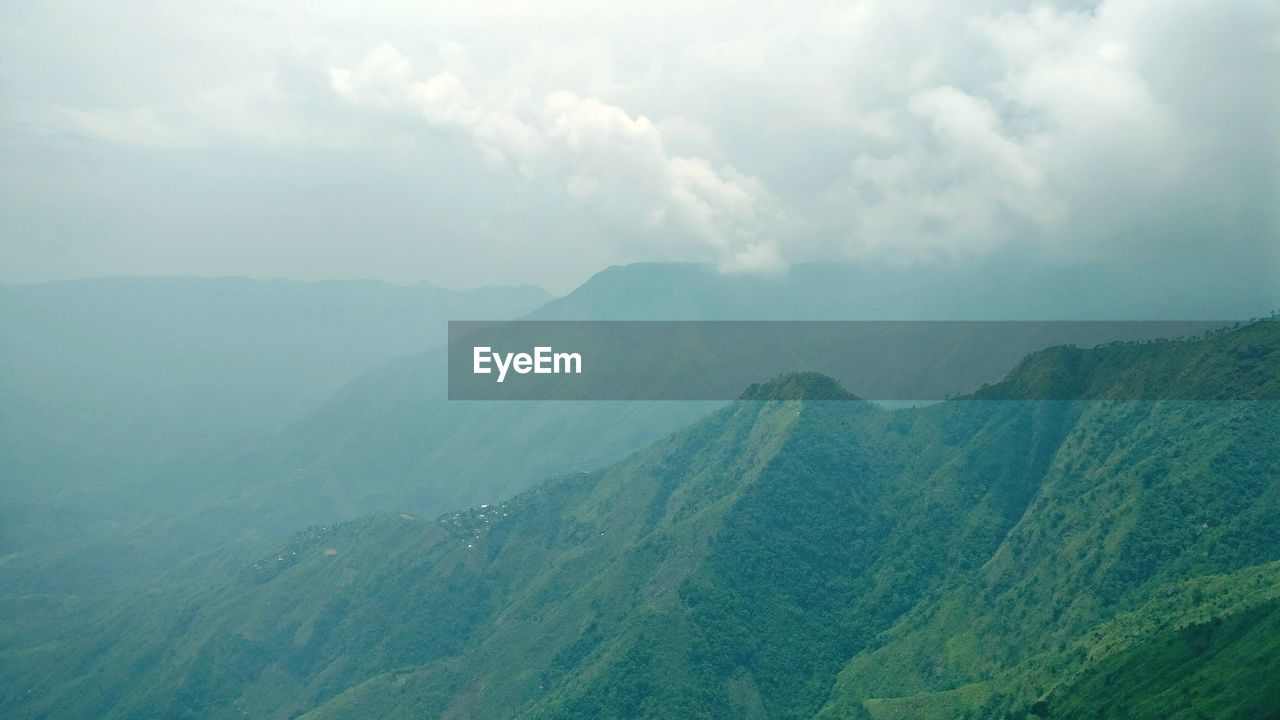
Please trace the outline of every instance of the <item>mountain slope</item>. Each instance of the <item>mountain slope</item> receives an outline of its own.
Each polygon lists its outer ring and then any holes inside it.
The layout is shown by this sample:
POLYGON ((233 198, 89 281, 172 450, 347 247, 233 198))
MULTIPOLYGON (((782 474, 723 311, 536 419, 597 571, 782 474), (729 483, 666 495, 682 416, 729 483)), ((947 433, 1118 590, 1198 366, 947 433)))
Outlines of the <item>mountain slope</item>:
MULTIPOLYGON (((371 512, 401 507, 422 515, 510 496, 548 476, 606 465, 711 411, 719 403, 452 403, 444 401, 445 365, 443 353, 424 353, 389 361, 363 374, 275 437, 219 444, 216 433, 195 432, 198 442, 165 442, 173 433, 136 432, 137 424, 111 422, 111 428, 162 441, 165 461, 118 473, 120 482, 103 481, 104 466, 85 461, 61 475, 88 479, 90 493, 64 493, 54 502, 43 496, 7 512, 48 518, 40 524, 5 536, 13 548, 55 540, 56 556, 19 557, 3 572, 23 571, 12 580, 51 590, 76 592, 132 582, 187 556, 237 538, 270 536, 282 529, 349 519, 371 512), (93 543, 64 542, 86 524, 98 530, 93 543)), ((809 263, 776 277, 724 275, 709 267, 689 264, 640 264, 604 270, 564 298, 550 302, 527 316, 536 319, 611 319, 708 318, 841 319, 936 317, 941 306, 958 316, 1056 316, 1063 302, 1040 282, 974 294, 984 275, 979 270, 943 285, 920 273, 836 263, 809 263), (959 295, 970 299, 962 306, 951 300, 959 295)), ((387 314, 366 312, 346 313, 333 332, 387 314)), ((143 403, 133 409, 151 423, 167 424, 143 403)), ((297 349, 313 362, 330 354, 305 345, 297 349)), ((269 392, 250 393, 261 405, 280 406, 269 392)), ((341 343, 343 353, 362 352, 366 342, 341 343)), ((242 436, 252 428, 232 415, 232 428, 242 436)), ((63 487, 62 481, 28 483, 32 488, 63 487)), ((170 326, 140 321, 137 327, 156 331, 170 326)), ((222 403, 236 395, 223 390, 214 393, 222 403)), ((350 337, 361 338, 374 330, 358 327, 350 337)), ((988 370, 1004 371, 1002 361, 988 370)))
POLYGON ((1137 608, 1103 622, 1070 644, 1036 655, 988 680, 932 693, 864 700, 861 707, 844 705, 844 714, 862 712, 880 720, 903 718, 938 718, 1037 717, 1044 718, 1213 717, 1270 718, 1280 706, 1280 682, 1275 678, 1273 656, 1277 638, 1265 625, 1280 594, 1280 562, 1270 562, 1232 573, 1202 576, 1159 587, 1137 608), (1249 662, 1240 662, 1243 654, 1249 655, 1249 662), (1257 624, 1257 631, 1242 629, 1257 624))
POLYGON ((1280 653, 1280 598, 1228 614, 1217 614, 1203 621, 1155 633, 1140 644, 1108 658, 1069 685, 1055 691, 1041 707, 1046 718, 1112 718, 1227 717, 1272 719, 1280 716, 1280 680, 1275 671, 1275 659, 1280 653))
MULTIPOLYGON (((175 582, 200 588, 199 594, 209 593, 198 618, 187 616, 186 603, 156 603, 170 613, 153 611, 140 616, 125 607, 120 620, 103 625, 101 632, 124 643, 108 652, 120 660, 95 664, 107 677, 87 678, 100 686, 117 686, 109 675, 140 663, 161 677, 153 684, 161 701, 170 702, 181 679, 146 661, 149 656, 163 657, 169 638, 184 637, 189 647, 174 650, 185 663, 210 653, 218 658, 218 668, 255 667, 253 655, 275 666, 272 648, 294 645, 301 627, 315 627, 329 607, 338 607, 343 621, 325 633, 307 633, 301 648, 334 664, 353 654, 364 664, 383 658, 394 666, 430 661, 435 648, 457 647, 479 620, 461 621, 453 613, 428 627, 420 623, 422 607, 472 607, 482 619, 494 617, 495 604, 553 567, 565 552, 575 555, 626 545, 644 527, 646 498, 662 486, 653 482, 666 459, 664 454, 647 463, 640 459, 606 477, 583 475, 557 480, 498 509, 507 522, 498 522, 482 509, 433 522, 385 517, 300 535, 295 542, 238 565, 229 555, 188 566, 175 582), (608 511, 594 506, 591 492, 600 482, 615 485, 642 472, 651 480, 612 502, 626 506, 608 511), (244 637, 248 642, 227 649, 217 648, 218 636, 244 637), (620 521, 605 535, 595 528, 607 516, 620 521), (207 624, 207 632, 188 632, 185 626, 207 624), (478 533, 495 545, 475 547, 478 533), (110 627, 118 622, 129 624, 124 632, 110 627), (377 625, 389 621, 397 627, 378 630, 377 625), (609 545, 584 543, 605 537, 609 545), (328 654, 311 643, 326 643, 328 654), (300 549, 305 557, 292 565, 300 549), (327 592, 315 593, 317 581, 327 592), (347 629, 356 635, 333 635, 347 629)), ((57 712, 89 712, 78 705, 80 694, 73 689, 60 697, 57 712)), ((670 440, 673 453, 694 453, 701 430, 694 428, 688 441, 670 440)), ((722 434, 750 433, 756 425, 745 419, 728 418, 722 434)), ((211 699, 196 692, 197 707, 205 711, 211 699)), ((91 709, 106 714, 115 701, 91 709)), ((48 660, 56 664, 65 654, 49 654, 48 660)), ((100 646, 90 639, 83 653, 100 646)), ((150 712, 168 712, 162 707, 150 706, 150 712)))
MULTIPOLYGON (((268 528, 351 518, 375 510, 404 506, 428 514, 511 495, 548 476, 608 464, 709 412, 720 403, 677 403, 577 402, 529 403, 445 402, 445 359, 443 353, 430 353, 388 362, 345 387, 318 410, 289 428, 246 464, 238 451, 231 460, 246 468, 229 467, 227 462, 202 463, 220 474, 205 481, 218 492, 200 506, 243 525, 253 517, 268 528)), ((1027 315, 1055 316, 1052 301, 1044 300, 1043 285, 1019 290, 1019 302, 986 298, 912 273, 837 263, 812 263, 793 266, 785 276, 722 275, 707 265, 644 263, 603 270, 565 297, 547 303, 526 317, 533 320, 772 319, 867 319, 936 317, 941 306, 958 315, 1000 317, 1014 308, 1027 315), (959 306, 950 299, 959 294, 974 304, 959 306)), ((980 274, 956 282, 978 284, 980 274)), ((997 364, 994 377, 1008 368, 997 364)))
MULTIPOLYGON (((405 287, 370 281, 314 282, 159 277, 106 279, 0 286, 0 459, 6 500, 73 516, 97 515, 115 502, 112 493, 171 458, 271 435, 309 412, 343 384, 381 362, 443 343, 445 319, 515 317, 532 309, 550 297, 534 287, 452 291, 425 285, 405 287)), ((4 547, 35 544, 42 534, 35 526, 0 536, 4 547)))
POLYGON ((1110 347, 1089 351, 1054 348, 1032 356, 1002 383, 975 395, 1004 397, 1028 387, 1040 395, 1045 381, 1076 385, 1083 378, 1103 396, 1172 374, 1181 388, 1198 389, 1211 398, 1219 389, 1251 387, 1265 401, 1101 401, 1087 403, 1046 474, 1027 513, 977 573, 943 595, 921 604, 878 641, 882 648, 855 658, 843 673, 832 708, 863 698, 900 697, 958 687, 981 680, 1038 654, 1061 648, 1099 621, 1143 603, 1155 589, 1180 579, 1225 572, 1274 559, 1280 540, 1276 516, 1280 503, 1280 454, 1276 453, 1280 415, 1275 400, 1280 368, 1272 350, 1280 346, 1276 322, 1262 322, 1205 341, 1110 347), (1086 370, 1064 371, 1063 353, 1080 356, 1086 370), (938 638, 948 638, 945 649, 937 647, 938 638))
MULTIPOLYGON (((1204 641, 1223 649, 1221 663, 1271 647, 1235 616, 1268 626, 1280 551, 1280 474, 1275 449, 1280 410, 1274 401, 1180 402, 958 401, 893 412, 854 400, 794 401, 782 397, 837 397, 830 379, 794 375, 753 389, 751 396, 607 469, 564 477, 504 502, 427 520, 388 515, 310 530, 277 547, 225 552, 193 561, 146 597, 104 616, 79 619, 85 629, 51 646, 40 632, 10 629, 0 640, 5 717, 354 717, 706 717, 994 717, 1031 711, 1096 712, 1097 688, 1117 673, 1181 667, 1174 684, 1143 686, 1127 704, 1148 703, 1190 678, 1222 675, 1224 666, 1186 649, 1204 641), (1218 624, 1198 640, 1205 619, 1218 624)), ((1186 382, 1240 372, 1235 333, 1208 339, 1186 382)), ((1279 346, 1273 325, 1250 329, 1252 345, 1279 346)), ((1193 690, 1210 698, 1217 689, 1197 682, 1193 690)))

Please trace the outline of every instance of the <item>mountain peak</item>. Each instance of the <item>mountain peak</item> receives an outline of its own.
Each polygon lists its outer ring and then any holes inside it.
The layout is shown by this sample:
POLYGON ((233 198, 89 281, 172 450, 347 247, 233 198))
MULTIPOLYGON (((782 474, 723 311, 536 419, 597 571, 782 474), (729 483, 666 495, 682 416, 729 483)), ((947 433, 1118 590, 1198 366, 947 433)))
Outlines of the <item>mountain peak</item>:
POLYGON ((817 372, 806 371, 783 374, 764 383, 752 384, 740 395, 740 400, 772 401, 777 400, 858 400, 859 398, 845 390, 836 379, 817 372))

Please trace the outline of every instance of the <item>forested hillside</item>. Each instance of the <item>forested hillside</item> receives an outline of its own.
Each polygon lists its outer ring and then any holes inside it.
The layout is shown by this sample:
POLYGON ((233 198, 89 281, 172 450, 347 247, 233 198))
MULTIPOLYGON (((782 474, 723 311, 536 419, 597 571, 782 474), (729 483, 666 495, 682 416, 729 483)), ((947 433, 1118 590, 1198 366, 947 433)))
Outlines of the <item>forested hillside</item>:
POLYGON ((1280 376, 1280 324, 1265 321, 1203 340, 1079 350, 1078 377, 1103 395, 1141 378, 1150 366, 1188 388, 1233 388, 1233 400, 1016 400, 1013 388, 1055 377, 1060 350, 1035 354, 988 393, 920 408, 889 410, 848 397, 827 377, 800 374, 757 386, 743 399, 607 469, 559 477, 508 500, 432 517, 390 514, 309 529, 280 544, 234 547, 192 560, 142 597, 64 620, 78 630, 51 644, 39 628, 9 627, 0 639, 5 717, 313 717, 732 718, 1267 717, 1280 708, 1275 622, 1280 589, 1280 409, 1274 380, 1280 376))

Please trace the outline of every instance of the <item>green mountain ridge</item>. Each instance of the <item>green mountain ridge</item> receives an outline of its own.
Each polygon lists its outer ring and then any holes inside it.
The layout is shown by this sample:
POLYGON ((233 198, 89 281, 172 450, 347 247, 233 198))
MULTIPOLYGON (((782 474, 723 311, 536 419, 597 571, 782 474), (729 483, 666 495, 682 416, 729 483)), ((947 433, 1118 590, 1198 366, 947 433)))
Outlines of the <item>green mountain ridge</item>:
MULTIPOLYGON (((1274 401, 1031 401, 970 399, 892 411, 863 402, 775 399, 781 396, 845 397, 829 377, 796 374, 763 384, 722 410, 604 470, 563 476, 504 501, 428 519, 392 514, 311 529, 280 545, 232 548, 192 560, 147 594, 110 611, 65 619, 76 631, 51 645, 38 629, 11 628, 0 636, 1 712, 7 717, 751 718, 980 717, 1249 717, 1272 711, 1277 682, 1274 623, 1280 548, 1280 409, 1274 401), (1131 678, 1128 695, 1114 693, 1115 678, 1131 678), (1238 659, 1251 659, 1251 675, 1233 674, 1238 659)), ((1265 322, 1201 341, 1178 383, 1232 382, 1237 375, 1276 377, 1278 353, 1237 355, 1239 347, 1277 346, 1276 323, 1265 322)), ((1121 370, 1096 379, 1101 392, 1142 372, 1129 347, 1089 350, 1121 370)), ((1055 354, 1043 353, 1010 376, 1035 377, 1055 354)))
MULTIPOLYGON (((188 555, 242 539, 271 537, 288 528, 338 521, 396 507, 424 515, 510 496, 550 476, 607 465, 712 411, 717 402, 446 403, 443 352, 416 354, 356 368, 386 350, 388 329, 470 316, 489 306, 491 316, 512 317, 541 294, 528 288, 488 289, 459 294, 428 287, 402 288, 374 282, 304 283, 226 279, 142 278, 17 287, 14 291, 50 295, 57 328, 91 308, 88 327, 101 336, 114 316, 134 316, 121 337, 79 342, 89 348, 106 341, 110 357, 141 357, 134 374, 161 379, 177 377, 198 399, 152 389, 140 394, 84 395, 90 417, 116 439, 98 443, 95 431, 55 418, 15 424, 19 434, 0 436, 0 463, 12 470, 7 502, 0 504, 0 540, 13 555, 0 568, 0 582, 75 595, 131 590, 188 555), (262 432, 298 406, 278 400, 285 386, 314 377, 324 365, 329 383, 337 376, 328 364, 363 372, 276 434, 262 432), (158 451, 130 453, 128 467, 85 459, 85 448, 133 447, 141 437, 158 451), (231 441, 201 424, 209 413, 235 438, 231 441), (301 355, 304 373, 276 361, 301 355), (216 320, 242 331, 207 333, 216 320), (209 378, 224 378, 222 387, 200 384, 209 378), (267 407, 261 418, 244 409, 267 407), (198 310, 201 321, 182 322, 198 310), (151 396, 165 400, 157 412, 151 396), (6 446, 20 459, 5 459, 6 446)), ((606 269, 563 298, 552 300, 524 317, 535 319, 843 319, 933 316, 943 306, 953 315, 1000 316, 1010 310, 1051 317, 1063 301, 1042 282, 974 294, 982 273, 939 284, 931 277, 848 263, 797 264, 781 277, 727 275, 697 264, 643 263, 606 269), (967 304, 943 301, 958 294, 967 304)), ((421 340, 390 335, 405 348, 421 340)), ((1007 365, 992 363, 995 378, 1007 365)), ((67 355, 92 360, 94 352, 67 355)))
POLYGON ((859 398, 845 390, 836 379, 812 371, 787 374, 764 383, 750 385, 738 399, 746 401, 766 401, 789 400, 812 401, 855 401, 859 398))

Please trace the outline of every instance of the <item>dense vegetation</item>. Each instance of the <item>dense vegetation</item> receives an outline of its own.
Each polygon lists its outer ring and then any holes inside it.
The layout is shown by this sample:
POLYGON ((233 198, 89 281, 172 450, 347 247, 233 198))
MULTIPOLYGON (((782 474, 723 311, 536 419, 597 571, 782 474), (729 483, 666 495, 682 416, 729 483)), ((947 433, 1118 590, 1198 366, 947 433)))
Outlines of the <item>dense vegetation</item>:
POLYGON ((0 713, 6 717, 639 718, 1269 717, 1280 711, 1280 482, 1279 323, 1263 322, 1187 345, 1120 346, 1086 351, 1070 376, 1046 369, 1059 351, 1034 355, 1003 383, 965 400, 892 411, 844 397, 821 376, 788 376, 603 471, 566 475, 502 502, 429 518, 390 514, 306 530, 279 544, 238 546, 191 560, 148 593, 107 609, 69 607, 56 634, 44 626, 0 630, 0 713), (1187 387, 1251 388, 1260 401, 1023 401, 1010 389, 1060 378, 1106 392, 1143 379, 1149 367, 1187 387))

